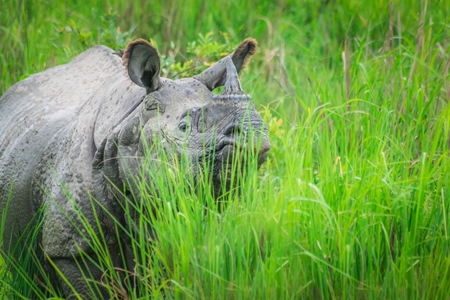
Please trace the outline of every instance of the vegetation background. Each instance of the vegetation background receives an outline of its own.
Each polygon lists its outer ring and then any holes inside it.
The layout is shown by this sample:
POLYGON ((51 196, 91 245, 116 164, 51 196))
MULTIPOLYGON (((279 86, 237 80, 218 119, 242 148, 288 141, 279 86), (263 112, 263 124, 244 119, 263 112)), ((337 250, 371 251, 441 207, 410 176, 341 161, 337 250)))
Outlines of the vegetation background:
MULTIPOLYGON (((216 219, 178 218, 160 221, 161 234, 165 236, 153 257, 168 266, 163 276, 152 278, 152 295, 171 298, 288 299, 448 299, 450 280, 450 137, 450 2, 446 0, 366 1, 308 0, 284 1, 220 0, 152 1, 0 0, 0 94, 4 92, 14 83, 44 69, 67 62, 85 49, 100 43, 117 50, 134 38, 144 38, 152 41, 163 55, 163 76, 174 78, 193 75, 230 51, 246 37, 255 37, 260 49, 242 78, 243 89, 252 95, 256 106, 268 124, 272 146, 269 158, 252 187, 220 214, 220 226, 216 219)), ((5 296, 21 292, 11 288, 11 275, 3 270, 1 294, 5 296)))

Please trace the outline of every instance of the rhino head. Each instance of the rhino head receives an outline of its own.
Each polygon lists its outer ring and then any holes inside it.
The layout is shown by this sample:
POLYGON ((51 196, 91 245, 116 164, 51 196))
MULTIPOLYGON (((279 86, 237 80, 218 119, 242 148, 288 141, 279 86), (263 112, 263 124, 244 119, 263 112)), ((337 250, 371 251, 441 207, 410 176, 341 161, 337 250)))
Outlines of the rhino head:
POLYGON ((232 188, 229 174, 232 170, 232 161, 236 159, 245 166, 245 156, 250 155, 256 156, 258 167, 266 160, 270 146, 268 138, 267 126, 256 111, 249 95, 244 93, 241 87, 238 74, 256 51, 256 41, 252 39, 245 39, 234 52, 220 60, 200 74, 189 78, 174 80, 160 77, 160 57, 157 50, 146 41, 139 39, 129 44, 123 54, 123 63, 131 80, 137 85, 145 88, 146 94, 138 114, 125 122, 125 126, 120 126, 108 140, 102 144, 101 155, 96 158, 102 160, 104 173, 117 185, 132 181, 126 170, 134 170, 140 164, 136 157, 142 157, 146 148, 156 142, 164 144, 165 151, 187 156, 191 162, 194 180, 202 174, 207 166, 210 171, 213 191, 216 198, 232 188), (222 94, 214 94, 212 90, 224 86, 222 94), (107 158, 116 156, 120 158, 116 161, 107 158))

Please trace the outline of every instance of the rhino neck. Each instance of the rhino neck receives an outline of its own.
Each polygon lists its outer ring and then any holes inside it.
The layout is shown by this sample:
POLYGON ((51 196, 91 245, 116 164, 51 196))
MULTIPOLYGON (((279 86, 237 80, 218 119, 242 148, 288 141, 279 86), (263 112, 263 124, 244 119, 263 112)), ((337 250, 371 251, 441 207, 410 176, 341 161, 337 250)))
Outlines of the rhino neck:
POLYGON ((94 142, 97 149, 98 149, 103 140, 113 131, 118 131, 131 119, 136 115, 142 102, 146 95, 146 90, 135 85, 127 78, 121 76, 112 84, 110 83, 100 88, 94 97, 100 99, 101 104, 97 115, 93 131, 94 142))

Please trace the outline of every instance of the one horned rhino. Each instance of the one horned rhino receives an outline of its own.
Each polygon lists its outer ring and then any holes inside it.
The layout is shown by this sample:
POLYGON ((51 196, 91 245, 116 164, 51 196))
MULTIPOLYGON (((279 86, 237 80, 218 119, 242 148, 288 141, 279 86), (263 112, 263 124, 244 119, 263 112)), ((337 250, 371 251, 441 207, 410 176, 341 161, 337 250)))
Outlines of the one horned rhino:
MULTIPOLYGON (((121 58, 105 46, 94 47, 79 55, 68 64, 52 68, 19 82, 6 92, 0 100, 0 208, 6 215, 3 248, 7 253, 19 239, 19 235, 25 232, 39 209, 45 207, 45 216, 38 242, 46 255, 54 262, 78 293, 85 296, 89 293, 77 265, 78 251, 91 252, 88 241, 73 226, 82 226, 74 208, 74 202, 89 222, 99 221, 112 254, 120 255, 117 251, 119 241, 108 218, 94 215, 90 195, 94 195, 99 204, 113 215, 118 213, 117 199, 111 195, 111 184, 121 188, 129 181, 129 174, 138 169, 137 162, 118 158, 143 156, 143 143, 151 143, 154 132, 163 132, 161 137, 177 151, 188 153, 197 168, 193 172, 202 172, 201 162, 205 159, 205 150, 214 153, 213 173, 212 184, 216 195, 220 193, 220 172, 227 168, 224 160, 237 149, 254 153, 257 146, 258 164, 264 163, 270 146, 267 135, 267 128, 254 108, 249 96, 243 92, 237 75, 257 49, 254 39, 246 39, 236 50, 200 74, 191 78, 172 80, 160 77, 160 58, 156 49, 144 40, 136 40, 128 45, 121 58), (248 139, 259 140, 253 144, 248 140, 238 145, 236 132, 248 139), (225 86, 220 96, 211 92, 219 86, 225 86), (252 128, 256 129, 255 135, 245 134, 252 128), (188 120, 197 126, 187 126, 188 120)), ((94 280, 99 281, 103 271, 92 267, 91 272, 94 280)), ((66 295, 73 293, 67 284, 61 283, 66 295)))

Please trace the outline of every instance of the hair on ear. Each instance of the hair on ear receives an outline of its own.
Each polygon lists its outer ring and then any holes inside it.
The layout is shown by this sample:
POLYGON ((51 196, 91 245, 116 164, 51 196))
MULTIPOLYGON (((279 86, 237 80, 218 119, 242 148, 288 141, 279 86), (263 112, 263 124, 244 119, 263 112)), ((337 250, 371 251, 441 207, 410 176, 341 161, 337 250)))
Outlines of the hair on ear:
MULTIPOLYGON (((129 60, 133 49, 134 47, 135 46, 140 44, 141 45, 147 46, 152 48, 158 53, 155 47, 145 40, 141 38, 139 38, 127 44, 125 50, 120 51, 122 52, 123 66, 128 67, 129 60)), ((159 53, 158 56, 159 58, 159 53)))
POLYGON ((238 46, 234 53, 232 58, 238 72, 242 69, 246 67, 247 64, 250 60, 252 56, 256 53, 257 47, 257 42, 255 39, 251 38, 247 38, 238 46))

